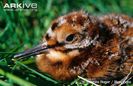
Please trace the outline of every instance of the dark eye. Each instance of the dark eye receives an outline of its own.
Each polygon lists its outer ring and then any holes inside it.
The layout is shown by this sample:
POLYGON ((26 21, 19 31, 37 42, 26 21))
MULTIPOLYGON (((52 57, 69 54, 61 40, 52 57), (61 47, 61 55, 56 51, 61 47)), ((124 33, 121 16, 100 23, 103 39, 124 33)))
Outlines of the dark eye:
POLYGON ((71 34, 66 37, 66 42, 73 42, 74 41, 76 37, 75 34, 71 34))

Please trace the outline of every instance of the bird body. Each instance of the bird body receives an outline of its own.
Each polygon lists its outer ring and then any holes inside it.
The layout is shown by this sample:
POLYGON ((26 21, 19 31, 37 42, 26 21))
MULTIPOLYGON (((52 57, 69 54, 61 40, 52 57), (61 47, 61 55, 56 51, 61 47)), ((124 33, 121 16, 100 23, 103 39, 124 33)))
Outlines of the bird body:
POLYGON ((60 17, 54 20, 51 25, 44 37, 41 45, 42 47, 41 48, 47 47, 47 49, 41 49, 44 51, 40 53, 37 53, 36 62, 39 69, 43 72, 45 72, 53 76, 53 78, 57 79, 58 80, 71 80, 75 78, 79 75, 80 75, 89 79, 94 80, 111 80, 125 77, 130 71, 131 73, 131 77, 133 74, 133 70, 130 69, 133 65, 133 20, 132 18, 125 15, 111 14, 96 17, 88 14, 82 11, 77 11, 79 12, 73 12, 66 15, 60 17))

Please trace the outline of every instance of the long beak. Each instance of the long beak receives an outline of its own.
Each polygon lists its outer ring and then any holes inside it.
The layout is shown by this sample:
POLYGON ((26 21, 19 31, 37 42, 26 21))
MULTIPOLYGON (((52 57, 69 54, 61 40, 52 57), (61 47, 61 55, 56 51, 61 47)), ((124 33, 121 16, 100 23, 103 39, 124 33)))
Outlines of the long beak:
POLYGON ((15 55, 14 58, 23 57, 25 57, 37 55, 42 53, 48 49, 49 47, 45 44, 41 44, 36 47, 28 50, 27 50, 23 52, 21 52, 15 55))

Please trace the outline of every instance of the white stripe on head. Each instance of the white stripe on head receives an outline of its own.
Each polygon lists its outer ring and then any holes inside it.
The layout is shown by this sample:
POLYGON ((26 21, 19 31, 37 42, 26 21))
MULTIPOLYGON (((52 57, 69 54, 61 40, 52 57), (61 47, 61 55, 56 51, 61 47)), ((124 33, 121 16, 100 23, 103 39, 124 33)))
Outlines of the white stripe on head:
POLYGON ((52 35, 53 31, 52 31, 51 27, 50 27, 47 32, 48 35, 52 35))
POLYGON ((58 21, 59 21, 59 25, 57 26, 59 26, 65 23, 66 21, 67 20, 63 18, 65 17, 60 17, 58 21))

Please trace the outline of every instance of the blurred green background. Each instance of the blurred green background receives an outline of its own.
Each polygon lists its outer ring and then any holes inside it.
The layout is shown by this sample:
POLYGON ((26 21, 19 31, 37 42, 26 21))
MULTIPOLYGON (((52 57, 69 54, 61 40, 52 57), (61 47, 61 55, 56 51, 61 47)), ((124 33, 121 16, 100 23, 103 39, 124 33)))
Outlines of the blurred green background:
POLYGON ((26 59, 13 61, 12 58, 15 53, 16 53, 35 46, 39 43, 49 26, 52 20, 58 17, 59 16, 66 14, 73 11, 83 10, 93 15, 100 15, 112 13, 127 14, 125 15, 133 16, 133 0, 4 0, 0 1, 0 86, 32 86, 33 84, 38 86, 42 86, 47 85, 45 86, 61 85, 65 84, 69 85, 85 86, 89 83, 85 83, 82 85, 78 78, 73 81, 69 82, 64 82, 53 80, 48 74, 40 73, 37 69, 35 65, 35 59, 32 57, 26 59), (6 3, 22 3, 20 2, 27 3, 37 3, 38 5, 37 11, 30 10, 14 11, 5 11, 3 8, 3 4, 6 3))

